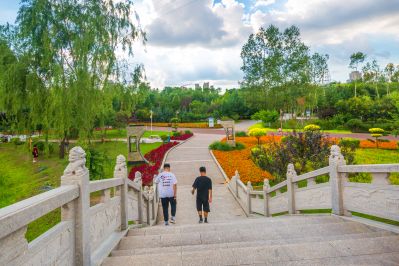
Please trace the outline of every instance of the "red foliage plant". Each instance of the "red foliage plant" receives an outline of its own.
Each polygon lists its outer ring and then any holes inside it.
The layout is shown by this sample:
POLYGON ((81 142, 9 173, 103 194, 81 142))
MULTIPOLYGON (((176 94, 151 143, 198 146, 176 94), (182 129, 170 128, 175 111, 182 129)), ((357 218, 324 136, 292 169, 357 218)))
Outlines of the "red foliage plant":
POLYGON ((145 155, 145 158, 151 163, 149 164, 144 164, 136 166, 132 168, 129 174, 129 179, 134 180, 135 176, 135 174, 137 171, 141 172, 142 176, 143 185, 151 185, 154 175, 157 175, 164 157, 167 151, 174 146, 178 144, 178 142, 169 142, 169 143, 161 145, 161 146, 153 150, 145 155))

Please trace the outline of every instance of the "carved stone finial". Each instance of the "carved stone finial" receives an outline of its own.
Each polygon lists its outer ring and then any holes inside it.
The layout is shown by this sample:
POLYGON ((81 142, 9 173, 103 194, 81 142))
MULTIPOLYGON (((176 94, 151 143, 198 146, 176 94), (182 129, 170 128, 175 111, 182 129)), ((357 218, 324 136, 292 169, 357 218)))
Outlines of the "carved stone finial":
POLYGON ((70 175, 74 175, 79 174, 87 170, 86 166, 85 168, 86 158, 86 154, 84 150, 79 146, 75 146, 77 147, 72 148, 69 153, 69 163, 65 170, 64 169, 64 174, 65 176, 70 175))
POLYGON ((142 176, 141 172, 137 171, 135 173, 135 177, 133 181, 133 182, 137 183, 141 183, 142 181, 142 176))
POLYGON ((264 179, 263 190, 265 191, 269 189, 270 189, 269 179, 268 181, 268 179, 264 179))
POLYGON ((122 155, 118 155, 116 160, 116 164, 114 170, 114 177, 116 177, 120 175, 123 175, 125 178, 127 174, 127 169, 126 160, 124 156, 122 155))
POLYGON ((247 188, 252 190, 253 187, 252 186, 251 181, 248 181, 247 184, 247 188))
POLYGON ((240 174, 239 173, 237 169, 236 168, 235 173, 236 176, 240 174))
POLYGON ((346 164, 345 160, 341 152, 341 150, 339 146, 337 145, 332 145, 331 148, 330 156, 329 157, 329 161, 330 165, 333 164, 346 164))
POLYGON ((331 148, 331 156, 337 156, 341 155, 341 150, 339 146, 337 145, 332 145, 331 148))
POLYGON ((290 163, 289 165, 288 163, 287 170, 287 176, 296 176, 297 174, 295 169, 294 164, 290 163))

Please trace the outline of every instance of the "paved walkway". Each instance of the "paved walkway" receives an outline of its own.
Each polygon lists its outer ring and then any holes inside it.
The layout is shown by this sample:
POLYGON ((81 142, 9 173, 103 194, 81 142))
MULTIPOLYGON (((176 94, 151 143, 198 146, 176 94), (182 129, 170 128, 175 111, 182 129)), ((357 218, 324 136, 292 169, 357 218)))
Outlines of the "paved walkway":
MULTIPOLYGON (((209 216, 210 223, 228 221, 234 219, 242 219, 246 218, 245 214, 233 197, 224 184, 224 179, 216 164, 213 160, 209 152, 208 147, 210 143, 221 138, 221 135, 211 134, 195 134, 192 138, 183 144, 171 151, 168 156, 166 162, 171 164, 171 170, 176 176, 178 180, 177 207, 177 214, 176 216, 178 224, 194 224, 198 222, 198 217, 195 206, 195 196, 191 195, 191 186, 195 179, 199 174, 199 166, 206 166, 208 176, 212 179, 213 185, 213 201, 211 205, 211 212, 209 216)), ((164 218, 160 217, 161 222, 164 218)))

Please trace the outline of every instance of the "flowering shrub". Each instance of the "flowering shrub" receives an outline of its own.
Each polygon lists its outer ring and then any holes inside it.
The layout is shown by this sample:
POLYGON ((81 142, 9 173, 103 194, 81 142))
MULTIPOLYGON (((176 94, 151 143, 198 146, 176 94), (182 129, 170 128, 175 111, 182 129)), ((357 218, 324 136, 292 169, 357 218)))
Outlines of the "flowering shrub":
POLYGON ((255 137, 257 139, 258 143, 259 146, 261 142, 261 137, 267 135, 267 130, 262 128, 254 128, 250 130, 248 135, 252 137, 255 137))
POLYGON ((184 134, 180 134, 180 136, 173 136, 172 135, 171 140, 178 140, 183 141, 188 139, 194 135, 191 133, 186 133, 184 134))
POLYGON ((320 131, 321 127, 320 129, 320 126, 314 124, 310 124, 306 126, 305 126, 303 130, 306 132, 309 132, 320 131))
POLYGON ((167 151, 174 146, 178 144, 178 142, 169 142, 169 143, 161 145, 161 146, 153 150, 145 155, 145 158, 152 164, 144 164, 136 166, 132 168, 129 174, 129 179, 134 180, 135 176, 135 174, 137 171, 141 172, 142 176, 143 185, 150 185, 152 182, 154 174, 155 175, 157 175, 164 157, 167 151))

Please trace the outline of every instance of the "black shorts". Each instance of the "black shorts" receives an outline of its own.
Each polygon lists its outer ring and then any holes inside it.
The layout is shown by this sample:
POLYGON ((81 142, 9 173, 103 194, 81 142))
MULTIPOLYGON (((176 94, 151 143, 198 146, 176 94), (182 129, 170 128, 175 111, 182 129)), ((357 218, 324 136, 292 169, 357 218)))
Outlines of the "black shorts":
POLYGON ((210 212, 210 208, 209 201, 207 200, 202 200, 204 199, 197 198, 196 201, 197 211, 199 211, 210 212))

